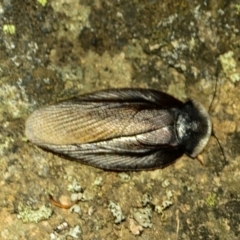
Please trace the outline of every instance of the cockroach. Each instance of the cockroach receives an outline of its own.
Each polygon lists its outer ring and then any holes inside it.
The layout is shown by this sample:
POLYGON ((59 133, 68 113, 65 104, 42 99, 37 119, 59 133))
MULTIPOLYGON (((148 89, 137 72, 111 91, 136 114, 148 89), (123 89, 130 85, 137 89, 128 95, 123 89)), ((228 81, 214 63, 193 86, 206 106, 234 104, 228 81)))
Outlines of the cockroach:
POLYGON ((67 158, 72 159, 100 168, 110 170, 143 170, 159 168, 163 168, 174 162, 184 154, 194 158, 204 149, 212 133, 212 123, 209 115, 206 109, 198 102, 194 100, 189 100, 185 103, 166 93, 154 90, 146 89, 110 89, 84 95, 54 104, 35 111, 26 121, 26 135, 29 140, 36 145, 42 148, 67 158))

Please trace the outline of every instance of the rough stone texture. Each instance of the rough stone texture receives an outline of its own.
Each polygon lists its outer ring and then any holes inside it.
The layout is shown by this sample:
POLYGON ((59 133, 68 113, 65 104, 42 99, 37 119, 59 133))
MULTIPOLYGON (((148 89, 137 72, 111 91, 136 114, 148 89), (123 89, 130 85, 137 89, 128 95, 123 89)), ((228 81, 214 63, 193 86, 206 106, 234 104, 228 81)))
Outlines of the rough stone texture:
POLYGON ((70 226, 56 234, 56 239, 65 239, 70 228, 81 230, 81 239, 130 239, 240 239, 239 223, 240 219, 240 147, 240 106, 239 102, 240 90, 239 85, 240 65, 239 61, 240 51, 240 8, 239 1, 195 1, 185 0, 145 1, 65 0, 59 1, 49 0, 45 6, 34 0, 1 0, 0 5, 0 150, 1 191, 0 196, 0 239, 50 239, 55 228, 65 221, 70 226), (115 172, 107 172, 60 158, 35 147, 27 141, 24 135, 24 124, 28 115, 41 106, 84 93, 111 87, 146 87, 165 91, 184 101, 188 98, 193 98, 201 102, 208 108, 214 98, 210 111, 214 127, 214 131, 222 146, 228 161, 226 165, 216 140, 212 138, 200 156, 204 165, 185 156, 172 165, 162 170, 135 172, 128 173, 125 177, 115 172), (147 193, 151 196, 151 206, 161 206, 166 199, 167 190, 173 193, 173 205, 160 214, 153 210, 151 219, 152 227, 141 230, 139 236, 132 228, 132 211, 136 208, 144 208, 142 201, 143 195, 147 193), (49 194, 64 204, 71 204, 71 195, 67 186, 76 180, 84 190, 85 198, 78 203, 81 209, 81 215, 50 205, 49 194), (37 211, 44 205, 51 206, 54 212, 48 219, 37 223, 32 222, 24 223, 18 217, 20 207, 37 211), (117 203, 121 208, 126 220, 117 225, 108 207, 110 201, 117 203), (221 66, 218 60, 220 56, 230 56, 231 60, 220 62, 232 66, 221 66), (10 24, 15 26, 15 33, 8 31, 10 24))

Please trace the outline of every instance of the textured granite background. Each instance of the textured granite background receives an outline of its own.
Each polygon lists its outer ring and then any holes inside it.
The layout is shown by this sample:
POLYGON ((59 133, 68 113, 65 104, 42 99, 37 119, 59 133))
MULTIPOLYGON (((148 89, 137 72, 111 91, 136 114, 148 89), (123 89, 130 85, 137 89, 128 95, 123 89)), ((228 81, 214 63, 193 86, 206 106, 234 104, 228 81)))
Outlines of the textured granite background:
MULTIPOLYGON (((0 212, 0 239, 7 239, 128 239, 239 239, 240 235, 240 170, 240 106, 239 102, 240 58, 240 1, 195 1, 185 0, 143 1, 63 0, 54 1, 14 0, 0 0, 0 169, 1 173, 0 212), (66 98, 101 89, 120 87, 134 87, 151 88, 167 92, 184 101, 190 98, 197 99, 208 109, 214 97, 210 112, 213 122, 214 130, 223 148, 228 161, 226 165, 216 140, 212 138, 200 156, 203 164, 184 156, 174 164, 164 169, 148 171, 124 173, 108 172, 61 158, 37 148, 28 142, 24 134, 24 126, 26 119, 35 109, 66 98), (50 203, 49 193, 57 200, 64 204, 70 204, 72 195, 78 185, 81 186, 82 200, 78 204, 81 210, 72 213, 68 210, 55 207, 50 203), (126 220, 117 224, 109 208, 110 201, 119 205, 126 220), (159 214, 153 207, 160 206, 168 199, 173 204, 159 214), (137 222, 136 212, 144 213, 145 220, 137 222), (58 232, 53 230, 59 226, 58 232), (66 221, 65 227, 60 226, 66 221)), ((116 206, 115 210, 122 220, 121 211, 116 206)))

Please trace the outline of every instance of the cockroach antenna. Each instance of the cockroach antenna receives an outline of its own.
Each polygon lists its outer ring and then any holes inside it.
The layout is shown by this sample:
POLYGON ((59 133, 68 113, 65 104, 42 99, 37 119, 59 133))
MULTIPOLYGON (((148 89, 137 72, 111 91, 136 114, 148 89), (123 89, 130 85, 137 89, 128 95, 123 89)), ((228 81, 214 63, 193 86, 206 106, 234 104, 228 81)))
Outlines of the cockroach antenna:
MULTIPOLYGON (((210 113, 212 109, 214 100, 216 98, 217 94, 217 90, 218 78, 220 70, 220 66, 219 61, 217 61, 216 70, 216 74, 215 72, 216 79, 214 89, 214 91, 211 103, 210 103, 208 111, 210 113)), ((225 167, 228 163, 224 150, 219 140, 216 135, 214 130, 214 126, 213 125, 212 133, 211 135, 215 138, 218 144, 224 160, 224 165, 225 167)))
POLYGON ((216 80, 215 82, 213 96, 212 95, 212 100, 209 106, 208 112, 212 112, 211 111, 213 104, 215 97, 216 99, 217 93, 217 89, 218 79, 220 68, 219 61, 217 61, 216 70, 215 76, 216 80))

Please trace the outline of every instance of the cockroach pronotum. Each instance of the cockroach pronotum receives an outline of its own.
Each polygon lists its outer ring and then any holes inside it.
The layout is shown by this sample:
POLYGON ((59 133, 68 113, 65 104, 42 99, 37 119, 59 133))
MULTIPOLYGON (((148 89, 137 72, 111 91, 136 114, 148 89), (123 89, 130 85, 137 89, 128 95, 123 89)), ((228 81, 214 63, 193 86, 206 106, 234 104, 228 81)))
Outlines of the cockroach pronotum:
POLYGON ((140 170, 160 168, 166 167, 185 153, 192 158, 195 158, 205 147, 212 133, 212 123, 209 115, 207 111, 201 104, 194 100, 190 100, 184 103, 170 95, 159 91, 146 89, 113 89, 111 90, 104 90, 74 98, 37 110, 29 117, 26 123, 26 136, 33 143, 42 148, 53 152, 65 157, 79 161, 86 164, 105 169, 114 170, 140 170))

